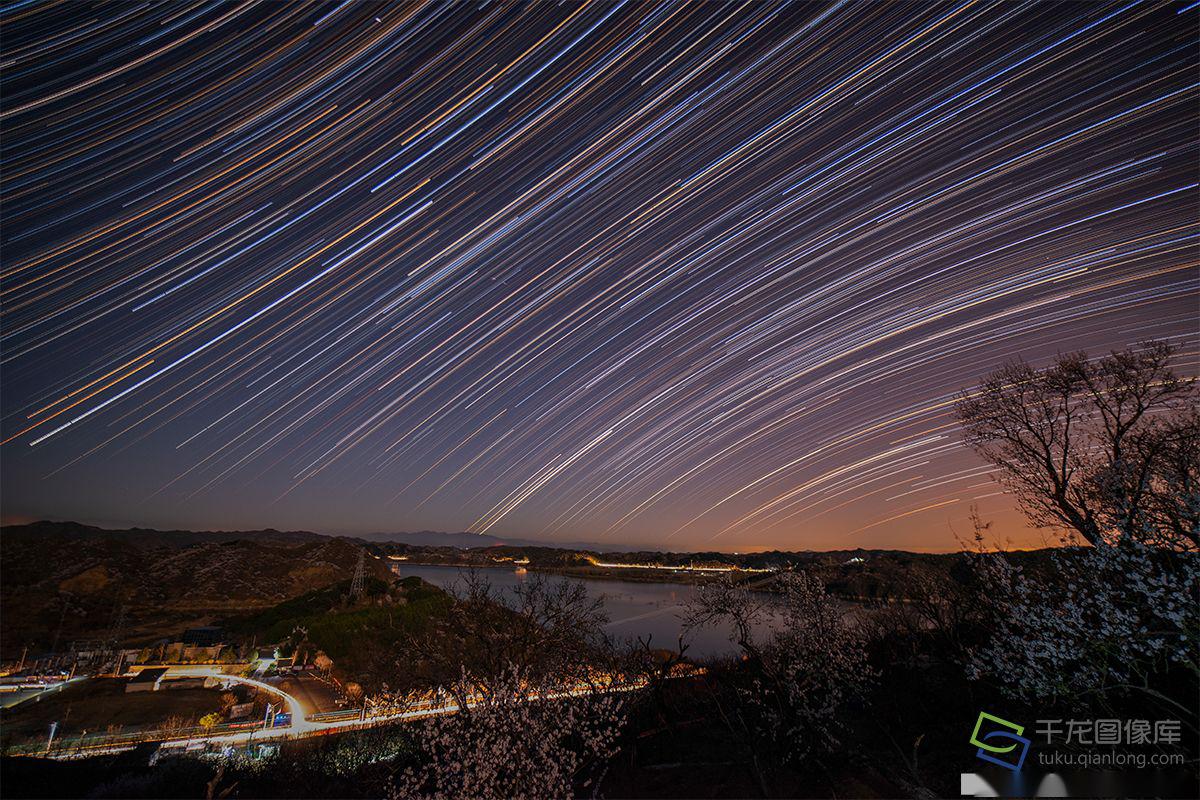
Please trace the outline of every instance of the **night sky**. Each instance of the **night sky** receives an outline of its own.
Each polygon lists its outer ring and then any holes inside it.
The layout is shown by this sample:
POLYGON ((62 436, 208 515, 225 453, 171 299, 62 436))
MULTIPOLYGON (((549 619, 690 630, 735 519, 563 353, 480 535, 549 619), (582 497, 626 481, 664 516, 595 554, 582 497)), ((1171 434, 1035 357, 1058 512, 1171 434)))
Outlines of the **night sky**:
POLYGON ((3 10, 3 497, 6 520, 48 517, 192 529, 278 527, 343 533, 430 529, 692 549, 891 547, 952 550, 973 502, 1017 545, 1040 542, 956 435, 951 396, 1015 354, 1040 363, 1061 350, 1101 351, 1156 337, 1182 345, 1184 371, 1196 371, 1200 293, 1197 264, 1198 7, 1163 3, 508 4, 62 3, 24 1, 3 10))

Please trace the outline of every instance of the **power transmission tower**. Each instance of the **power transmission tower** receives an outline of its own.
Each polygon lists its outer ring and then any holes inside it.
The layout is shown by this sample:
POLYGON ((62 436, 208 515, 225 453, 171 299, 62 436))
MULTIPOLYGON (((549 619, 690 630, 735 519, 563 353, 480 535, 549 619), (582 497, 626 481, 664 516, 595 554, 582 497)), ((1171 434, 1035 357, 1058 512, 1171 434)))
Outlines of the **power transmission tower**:
POLYGON ((356 599, 361 597, 364 593, 365 563, 365 549, 360 552, 355 572, 351 583, 350 592, 350 596, 356 599))
POLYGON ((119 673, 122 666, 123 657, 116 654, 120 649, 120 643, 123 636, 127 621, 125 603, 120 603, 117 609, 113 623, 101 648, 105 654, 105 658, 113 667, 114 672, 119 673))

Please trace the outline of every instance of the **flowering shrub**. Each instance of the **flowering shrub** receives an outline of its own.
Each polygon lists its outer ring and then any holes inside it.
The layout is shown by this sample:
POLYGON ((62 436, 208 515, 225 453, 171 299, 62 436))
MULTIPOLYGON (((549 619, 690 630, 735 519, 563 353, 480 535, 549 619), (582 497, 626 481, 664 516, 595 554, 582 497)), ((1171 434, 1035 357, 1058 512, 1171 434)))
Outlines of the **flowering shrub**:
POLYGON ((409 768, 396 779, 393 800, 412 798, 477 798, 481 800, 504 800, 508 798, 572 797, 574 783, 590 784, 596 777, 587 775, 589 768, 603 765, 615 751, 616 739, 626 718, 621 698, 615 695, 589 694, 579 697, 542 699, 541 695, 556 695, 562 687, 544 687, 535 693, 514 669, 485 687, 464 674, 452 696, 475 698, 475 704, 456 714, 434 717, 422 725, 418 742, 422 764, 419 769, 409 768))
POLYGON ((763 683, 764 691, 758 700, 769 726, 785 737, 796 756, 813 751, 826 751, 836 746, 843 708, 866 689, 872 678, 864 644, 856 629, 846 623, 836 601, 828 595, 820 579, 806 573, 789 573, 779 576, 782 595, 780 627, 764 651, 771 678, 763 683))
MULTIPOLYGON (((590 598, 581 583, 534 576, 509 592, 497 590, 477 573, 467 574, 443 620, 431 629, 411 638, 407 659, 396 658, 397 670, 420 668, 417 697, 437 697, 458 712, 428 719, 417 727, 418 765, 402 773, 394 783, 394 798, 532 798, 572 796, 574 786, 593 782, 612 754, 625 719, 623 696, 604 692, 616 675, 602 630, 605 619, 600 601, 590 598)), ((380 695, 377 700, 402 707, 405 697, 380 695)))
POLYGON ((985 623, 993 633, 987 644, 975 650, 967 660, 968 676, 992 678, 1008 695, 1026 700, 1100 694, 1117 687, 1153 691, 1149 679, 1155 672, 1175 666, 1196 670, 1200 628, 1200 558, 1197 554, 1166 551, 1128 538, 1112 544, 1103 541, 1090 548, 1062 550, 1051 555, 1052 571, 1043 577, 1028 574, 1001 553, 977 553, 970 556, 980 587, 985 623))
POLYGON ((796 760, 809 754, 833 751, 837 744, 845 708, 868 688, 875 676, 868 664, 865 642, 858 628, 847 623, 836 600, 828 594, 819 578, 803 572, 780 573, 775 583, 779 593, 774 597, 751 592, 727 579, 707 584, 698 591, 690 616, 690 624, 697 625, 715 621, 733 623, 732 640, 740 646, 750 663, 752 678, 740 692, 747 709, 758 718, 760 733, 781 750, 784 760, 796 760), (755 631, 773 631, 760 643, 755 631))

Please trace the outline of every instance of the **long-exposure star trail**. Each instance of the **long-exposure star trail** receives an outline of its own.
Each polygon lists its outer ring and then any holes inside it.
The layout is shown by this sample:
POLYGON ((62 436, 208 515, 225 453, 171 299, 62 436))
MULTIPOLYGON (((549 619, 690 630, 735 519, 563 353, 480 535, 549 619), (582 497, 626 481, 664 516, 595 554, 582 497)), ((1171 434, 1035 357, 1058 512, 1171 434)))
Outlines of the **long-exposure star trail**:
POLYGON ((1040 364, 1060 350, 1100 352, 1155 337, 1180 345, 1183 370, 1195 372, 1197 353, 1198 5, 1183 3, 677 3, 91 3, 24 0, 3 7, 3 483, 6 514, 205 528, 287 527, 338 532, 431 528, 559 540, 630 542, 675 549, 894 547, 949 550, 973 502, 1016 542, 1040 542, 959 439, 951 408, 953 394, 1014 355, 1040 364))

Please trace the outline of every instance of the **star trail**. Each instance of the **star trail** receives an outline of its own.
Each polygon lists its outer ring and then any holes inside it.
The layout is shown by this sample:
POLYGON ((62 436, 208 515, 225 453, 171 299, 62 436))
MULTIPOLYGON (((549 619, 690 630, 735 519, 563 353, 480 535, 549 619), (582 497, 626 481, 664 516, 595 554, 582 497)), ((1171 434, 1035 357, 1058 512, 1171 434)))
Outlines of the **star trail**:
POLYGON ((1183 371, 1197 371, 1198 268, 1197 3, 340 3, 99 4, 25 1, 2 8, 3 485, 6 514, 197 528, 281 527, 343 532, 434 529, 686 549, 885 547, 951 549, 973 502, 1019 545, 1040 542, 957 435, 952 395, 1015 354, 1039 364, 1063 349, 1102 351, 1157 337, 1181 346, 1183 371))

